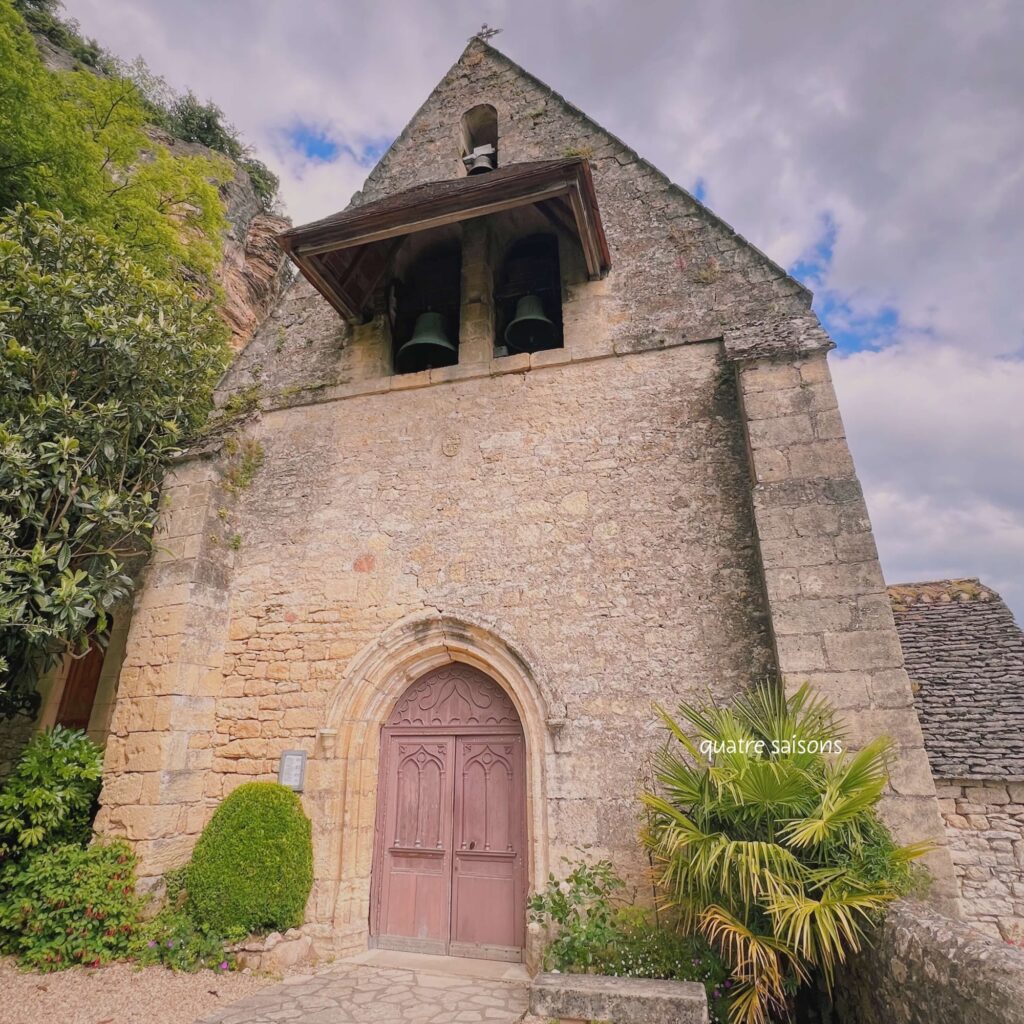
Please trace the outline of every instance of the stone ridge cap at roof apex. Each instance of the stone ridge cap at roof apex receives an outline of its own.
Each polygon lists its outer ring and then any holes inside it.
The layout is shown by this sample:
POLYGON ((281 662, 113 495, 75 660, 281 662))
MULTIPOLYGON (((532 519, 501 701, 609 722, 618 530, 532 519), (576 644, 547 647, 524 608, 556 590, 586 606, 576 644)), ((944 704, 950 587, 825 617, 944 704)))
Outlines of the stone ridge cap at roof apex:
POLYGON ((887 584, 887 592, 893 605, 899 608, 924 605, 970 604, 979 603, 1004 603, 1000 595, 975 577, 964 577, 936 580, 887 584))
MULTIPOLYGON (((685 189, 670 179, 666 174, 617 136, 545 82, 486 40, 473 35, 458 58, 445 73, 405 124, 402 130, 370 171, 365 181, 369 181, 389 157, 398 142, 407 136, 413 123, 441 85, 474 51, 492 56, 504 62, 574 114, 608 137, 664 182, 666 186, 684 196, 737 240, 764 260, 800 289, 806 296, 809 308, 813 299, 813 291, 795 278, 783 267, 745 237, 723 218, 685 189)), ((358 190, 352 197, 345 210, 362 205, 362 190, 358 190)))

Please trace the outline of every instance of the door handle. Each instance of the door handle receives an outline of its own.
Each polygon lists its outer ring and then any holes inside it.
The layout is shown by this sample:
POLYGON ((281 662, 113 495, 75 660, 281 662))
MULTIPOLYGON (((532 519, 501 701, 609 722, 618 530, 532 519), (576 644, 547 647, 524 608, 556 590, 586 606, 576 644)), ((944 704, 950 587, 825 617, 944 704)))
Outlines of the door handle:
POLYGON ((471 841, 469 844, 469 849, 471 850, 475 849, 475 845, 476 845, 475 841, 471 841))

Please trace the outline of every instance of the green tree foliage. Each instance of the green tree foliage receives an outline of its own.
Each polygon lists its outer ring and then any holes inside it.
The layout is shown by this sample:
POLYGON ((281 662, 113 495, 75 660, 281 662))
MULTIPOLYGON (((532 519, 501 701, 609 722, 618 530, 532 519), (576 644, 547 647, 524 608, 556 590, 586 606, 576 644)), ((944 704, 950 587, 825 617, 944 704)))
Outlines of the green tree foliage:
POLYGON ((644 794, 651 820, 643 838, 654 859, 659 884, 687 927, 701 931, 731 967, 735 988, 730 1018, 737 1024, 765 1024, 775 1015, 785 1017, 795 988, 817 970, 830 985, 837 967, 861 947, 866 928, 876 921, 886 904, 910 888, 910 861, 927 850, 927 844, 898 848, 875 814, 886 781, 887 739, 872 742, 855 754, 834 753, 843 740, 831 707, 804 687, 787 698, 780 683, 761 684, 736 700, 731 708, 681 705, 677 716, 691 728, 692 736, 671 715, 661 713, 673 741, 657 763, 657 791, 644 794))
POLYGON ((175 92, 162 76, 154 74, 142 58, 138 57, 132 62, 114 61, 116 73, 136 86, 147 107, 150 120, 181 140, 201 144, 228 157, 246 172, 264 209, 269 211, 277 197, 279 179, 260 161, 254 157, 251 148, 244 144, 238 131, 226 118, 221 108, 211 101, 201 102, 191 90, 181 94, 175 92))
POLYGON ((22 19, 9 0, 0 0, 0 209, 12 208, 20 202, 33 202, 83 222, 128 249, 134 258, 163 277, 185 272, 206 283, 220 258, 224 217, 215 182, 228 179, 233 172, 229 164, 200 157, 176 157, 146 135, 147 109, 135 85, 122 77, 109 77, 85 71, 52 72, 45 68, 22 19))
POLYGON ((59 14, 63 6, 60 0, 14 0, 14 7, 23 17, 31 30, 44 36, 56 45, 69 52, 73 57, 89 67, 104 68, 109 62, 107 55, 95 40, 83 38, 80 33, 76 21, 63 19, 59 14))
POLYGON ((74 845, 56 846, 0 868, 0 951, 15 955, 24 966, 43 971, 55 971, 78 965, 97 966, 127 956, 134 948, 141 901, 135 893, 134 856, 123 841, 85 847, 74 845))
POLYGON ((72 843, 84 846, 89 841, 102 775, 102 750, 80 730, 70 730, 59 727, 37 734, 23 751, 17 765, 0 792, 0 863, 49 846, 72 843))
POLYGON ((313 881, 311 827, 296 793, 275 783, 252 782, 238 787, 219 806, 198 841, 186 874, 189 913, 194 920, 219 935, 275 929, 283 931, 301 924, 313 881))
POLYGON ((84 652, 92 638, 104 642, 110 608, 131 589, 125 563, 149 549, 162 469, 182 440, 204 423, 214 386, 227 361, 226 330, 212 302, 187 284, 159 278, 108 240, 57 215, 23 206, 0 220, 0 654, 7 662, 6 680, 0 688, 0 709, 30 709, 37 676, 70 649, 84 652))

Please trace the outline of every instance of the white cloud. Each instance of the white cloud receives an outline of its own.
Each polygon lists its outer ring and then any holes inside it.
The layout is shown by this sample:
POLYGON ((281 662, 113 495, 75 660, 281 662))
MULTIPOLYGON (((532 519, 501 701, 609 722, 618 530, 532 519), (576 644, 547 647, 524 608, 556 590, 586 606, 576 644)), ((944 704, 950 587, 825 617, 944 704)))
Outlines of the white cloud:
POLYGON ((894 582, 976 575, 1000 592, 1024 619, 1024 362, 977 355, 950 347, 917 343, 897 345, 883 351, 832 357, 834 375, 849 438, 867 496, 887 579, 894 582))
POLYGON ((669 0, 627 5, 599 0, 475 0, 305 1, 302 5, 271 0, 65 0, 86 31, 126 58, 140 51, 157 72, 218 102, 282 178, 284 196, 298 221, 343 207, 365 170, 347 155, 326 165, 278 149, 282 130, 300 120, 325 128, 334 140, 357 149, 362 140, 395 136, 483 20, 506 28, 496 44, 651 159, 682 185, 705 180, 709 204, 774 259, 788 265, 820 242, 826 215, 835 227, 835 243, 819 284, 855 318, 870 318, 888 306, 899 315, 883 340, 905 339, 895 351, 841 358, 835 367, 852 443, 878 529, 889 578, 953 571, 1005 579, 1024 619, 1018 534, 1024 495, 1007 482, 1024 439, 1011 387, 1021 396, 1019 368, 994 357, 1024 350, 1024 306, 1019 297, 1024 244, 1024 5, 1017 0, 863 0, 791 0, 697 0, 682 6, 669 0))
POLYGON ((329 162, 304 158, 295 153, 279 154, 274 166, 281 179, 281 192, 287 199, 287 213, 295 223, 305 223, 341 209, 348 203, 353 193, 360 188, 367 173, 367 168, 347 154, 329 162))

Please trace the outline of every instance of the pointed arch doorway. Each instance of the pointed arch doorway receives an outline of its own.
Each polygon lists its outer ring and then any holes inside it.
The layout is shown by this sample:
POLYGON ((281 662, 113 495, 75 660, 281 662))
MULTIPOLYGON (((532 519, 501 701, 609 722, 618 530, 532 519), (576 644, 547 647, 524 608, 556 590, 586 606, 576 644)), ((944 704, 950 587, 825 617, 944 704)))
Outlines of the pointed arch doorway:
POLYGON ((524 732, 513 702, 495 681, 474 667, 458 661, 426 673, 405 691, 382 730, 376 829, 371 890, 371 937, 376 947, 502 960, 521 961, 525 935, 526 853, 526 798, 524 732))

